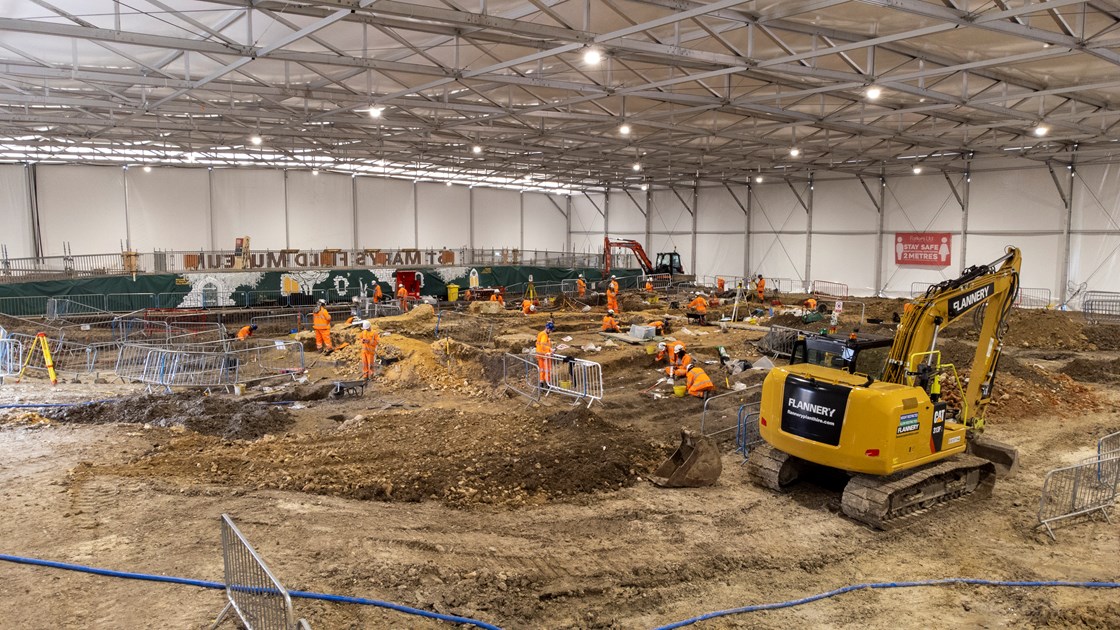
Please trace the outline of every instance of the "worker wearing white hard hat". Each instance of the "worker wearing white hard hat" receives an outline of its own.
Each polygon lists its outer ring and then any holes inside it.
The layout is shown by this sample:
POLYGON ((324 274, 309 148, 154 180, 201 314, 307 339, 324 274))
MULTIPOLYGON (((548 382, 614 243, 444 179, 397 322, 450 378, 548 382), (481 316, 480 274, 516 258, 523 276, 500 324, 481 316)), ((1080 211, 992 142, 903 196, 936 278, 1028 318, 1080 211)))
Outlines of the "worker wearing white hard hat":
POLYGON ((362 331, 358 336, 361 348, 361 357, 362 375, 364 379, 372 378, 374 368, 376 364, 376 351, 379 341, 379 337, 378 333, 372 330, 372 324, 368 321, 362 321, 362 331))
POLYGON ((678 343, 674 346, 672 355, 670 357, 670 364, 666 371, 668 377, 685 377, 687 373, 685 367, 692 362, 691 356, 687 352, 682 343, 678 343))
POLYGON ((312 327, 315 335, 316 347, 318 351, 324 351, 328 354, 332 352, 333 348, 330 337, 331 315, 327 309, 325 300, 320 299, 316 308, 312 315, 312 327))

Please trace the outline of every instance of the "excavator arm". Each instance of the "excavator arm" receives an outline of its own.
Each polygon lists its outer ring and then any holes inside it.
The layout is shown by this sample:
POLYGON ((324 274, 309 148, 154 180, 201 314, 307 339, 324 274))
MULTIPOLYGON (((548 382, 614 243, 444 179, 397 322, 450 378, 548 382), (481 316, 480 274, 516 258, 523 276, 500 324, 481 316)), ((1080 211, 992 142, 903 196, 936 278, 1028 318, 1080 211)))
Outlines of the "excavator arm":
POLYGON ((1018 249, 1009 246, 1006 254, 990 264, 970 267, 958 278, 931 286, 926 293, 915 300, 913 309, 903 316, 881 380, 898 384, 913 385, 920 375, 924 364, 927 373, 932 364, 938 336, 942 329, 983 308, 979 338, 971 366, 971 375, 964 396, 961 412, 964 423, 977 433, 983 430, 984 411, 990 400, 1004 333, 1004 322, 1018 292, 1021 255, 1018 249))
POLYGON ((612 248, 621 248, 630 249, 636 256, 644 272, 648 274, 653 273, 653 265, 639 242, 633 240, 623 239, 613 239, 609 236, 604 238, 604 258, 605 264, 604 277, 609 277, 611 272, 612 254, 612 248))

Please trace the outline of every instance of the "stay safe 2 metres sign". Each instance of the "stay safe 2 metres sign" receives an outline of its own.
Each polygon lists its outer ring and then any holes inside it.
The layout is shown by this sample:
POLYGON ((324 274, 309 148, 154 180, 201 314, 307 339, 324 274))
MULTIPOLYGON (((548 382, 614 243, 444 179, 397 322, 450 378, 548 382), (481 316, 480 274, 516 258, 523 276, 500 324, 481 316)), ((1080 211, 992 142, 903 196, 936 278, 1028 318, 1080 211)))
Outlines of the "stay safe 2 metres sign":
POLYGON ((901 266, 947 267, 951 265, 951 251, 952 239, 950 233, 932 232, 900 232, 895 234, 895 264, 901 266))

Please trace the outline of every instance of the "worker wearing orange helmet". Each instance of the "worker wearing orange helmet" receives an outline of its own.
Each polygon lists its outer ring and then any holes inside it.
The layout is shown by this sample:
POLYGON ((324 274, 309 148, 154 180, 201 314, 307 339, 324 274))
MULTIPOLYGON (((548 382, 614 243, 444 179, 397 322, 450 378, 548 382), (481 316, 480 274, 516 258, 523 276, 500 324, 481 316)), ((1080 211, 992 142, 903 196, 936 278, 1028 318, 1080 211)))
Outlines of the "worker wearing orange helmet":
POLYGON ((715 386, 708 375, 698 366, 689 364, 685 366, 686 374, 686 386, 688 394, 697 397, 706 398, 709 392, 716 390, 715 386))
POLYGON ((328 354, 333 351, 333 347, 330 337, 331 316, 326 307, 326 300, 320 299, 315 310, 312 314, 312 325, 315 336, 316 346, 317 350, 322 351, 325 347, 328 354))
POLYGON ((361 355, 362 377, 367 380, 373 377, 373 370, 376 363, 376 350, 379 343, 379 334, 373 330, 369 321, 362 321, 362 331, 358 336, 361 347, 361 355))
POLYGON ((545 324, 545 329, 538 333, 536 340, 535 350, 537 355, 539 382, 541 388, 546 387, 551 381, 551 355, 553 350, 550 338, 550 334, 554 331, 555 327, 554 322, 550 321, 545 324))
POLYGON ((396 292, 396 296, 399 302, 400 309, 402 313, 408 312, 409 308, 408 301, 408 292, 406 288, 403 284, 400 284, 396 292))
POLYGON ((604 332, 620 332, 619 322, 615 317, 615 313, 612 309, 608 309, 607 314, 603 317, 601 330, 604 332))
POLYGON ((587 286, 583 274, 579 274, 576 284, 577 286, 577 296, 581 299, 585 297, 586 293, 586 288, 587 286))

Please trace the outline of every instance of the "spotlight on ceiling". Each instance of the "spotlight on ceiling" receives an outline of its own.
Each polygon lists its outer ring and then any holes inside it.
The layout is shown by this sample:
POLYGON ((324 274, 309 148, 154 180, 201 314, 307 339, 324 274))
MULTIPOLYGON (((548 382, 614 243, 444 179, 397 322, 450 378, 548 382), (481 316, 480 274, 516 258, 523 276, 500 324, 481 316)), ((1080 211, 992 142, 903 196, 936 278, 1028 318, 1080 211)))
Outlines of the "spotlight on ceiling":
POLYGON ((602 60, 602 53, 598 49, 592 48, 587 48, 583 55, 583 59, 586 64, 593 65, 599 64, 602 60))
POLYGON ((1040 137, 1045 136, 1049 131, 1049 127, 1043 124, 1038 124, 1033 130, 1034 135, 1040 137))
POLYGON ((632 170, 636 172, 641 171, 642 167, 641 163, 635 162, 632 166, 632 170))
POLYGON ((319 173, 318 169, 313 169, 311 173, 312 173, 313 176, 317 176, 319 173))
POLYGON ((918 166, 914 166, 912 169, 913 174, 917 175, 921 173, 922 171, 922 167, 918 166))
POLYGON ((250 141, 253 145, 257 146, 261 145, 263 140, 260 135, 254 135, 250 137, 250 141))
POLYGON ((619 133, 625 136, 631 133, 631 126, 623 122, 618 129, 619 133))
POLYGON ((449 180, 445 182, 445 185, 448 187, 452 186, 452 181, 449 180))
POLYGON ((640 189, 643 191, 647 191, 649 187, 648 184, 643 183, 643 184, 640 185, 640 189))
POLYGON ((801 152, 799 148, 797 147, 792 147, 789 151, 790 156, 795 158, 800 156, 801 152))
POLYGON ((479 145, 474 145, 471 150, 473 154, 481 154, 483 150, 483 148, 479 145))
POLYGON ((371 106, 368 111, 370 117, 376 119, 381 117, 385 108, 378 106, 371 106))
POLYGON ((148 173, 151 172, 152 168, 151 166, 145 165, 143 168, 144 172, 148 173))
POLYGON ((757 183, 761 183, 764 181, 764 177, 761 175, 757 175, 759 176, 756 176, 754 181, 757 183))
POLYGON ((867 89, 865 93, 866 97, 870 100, 875 100, 879 98, 882 94, 882 90, 878 87, 872 86, 867 89))

